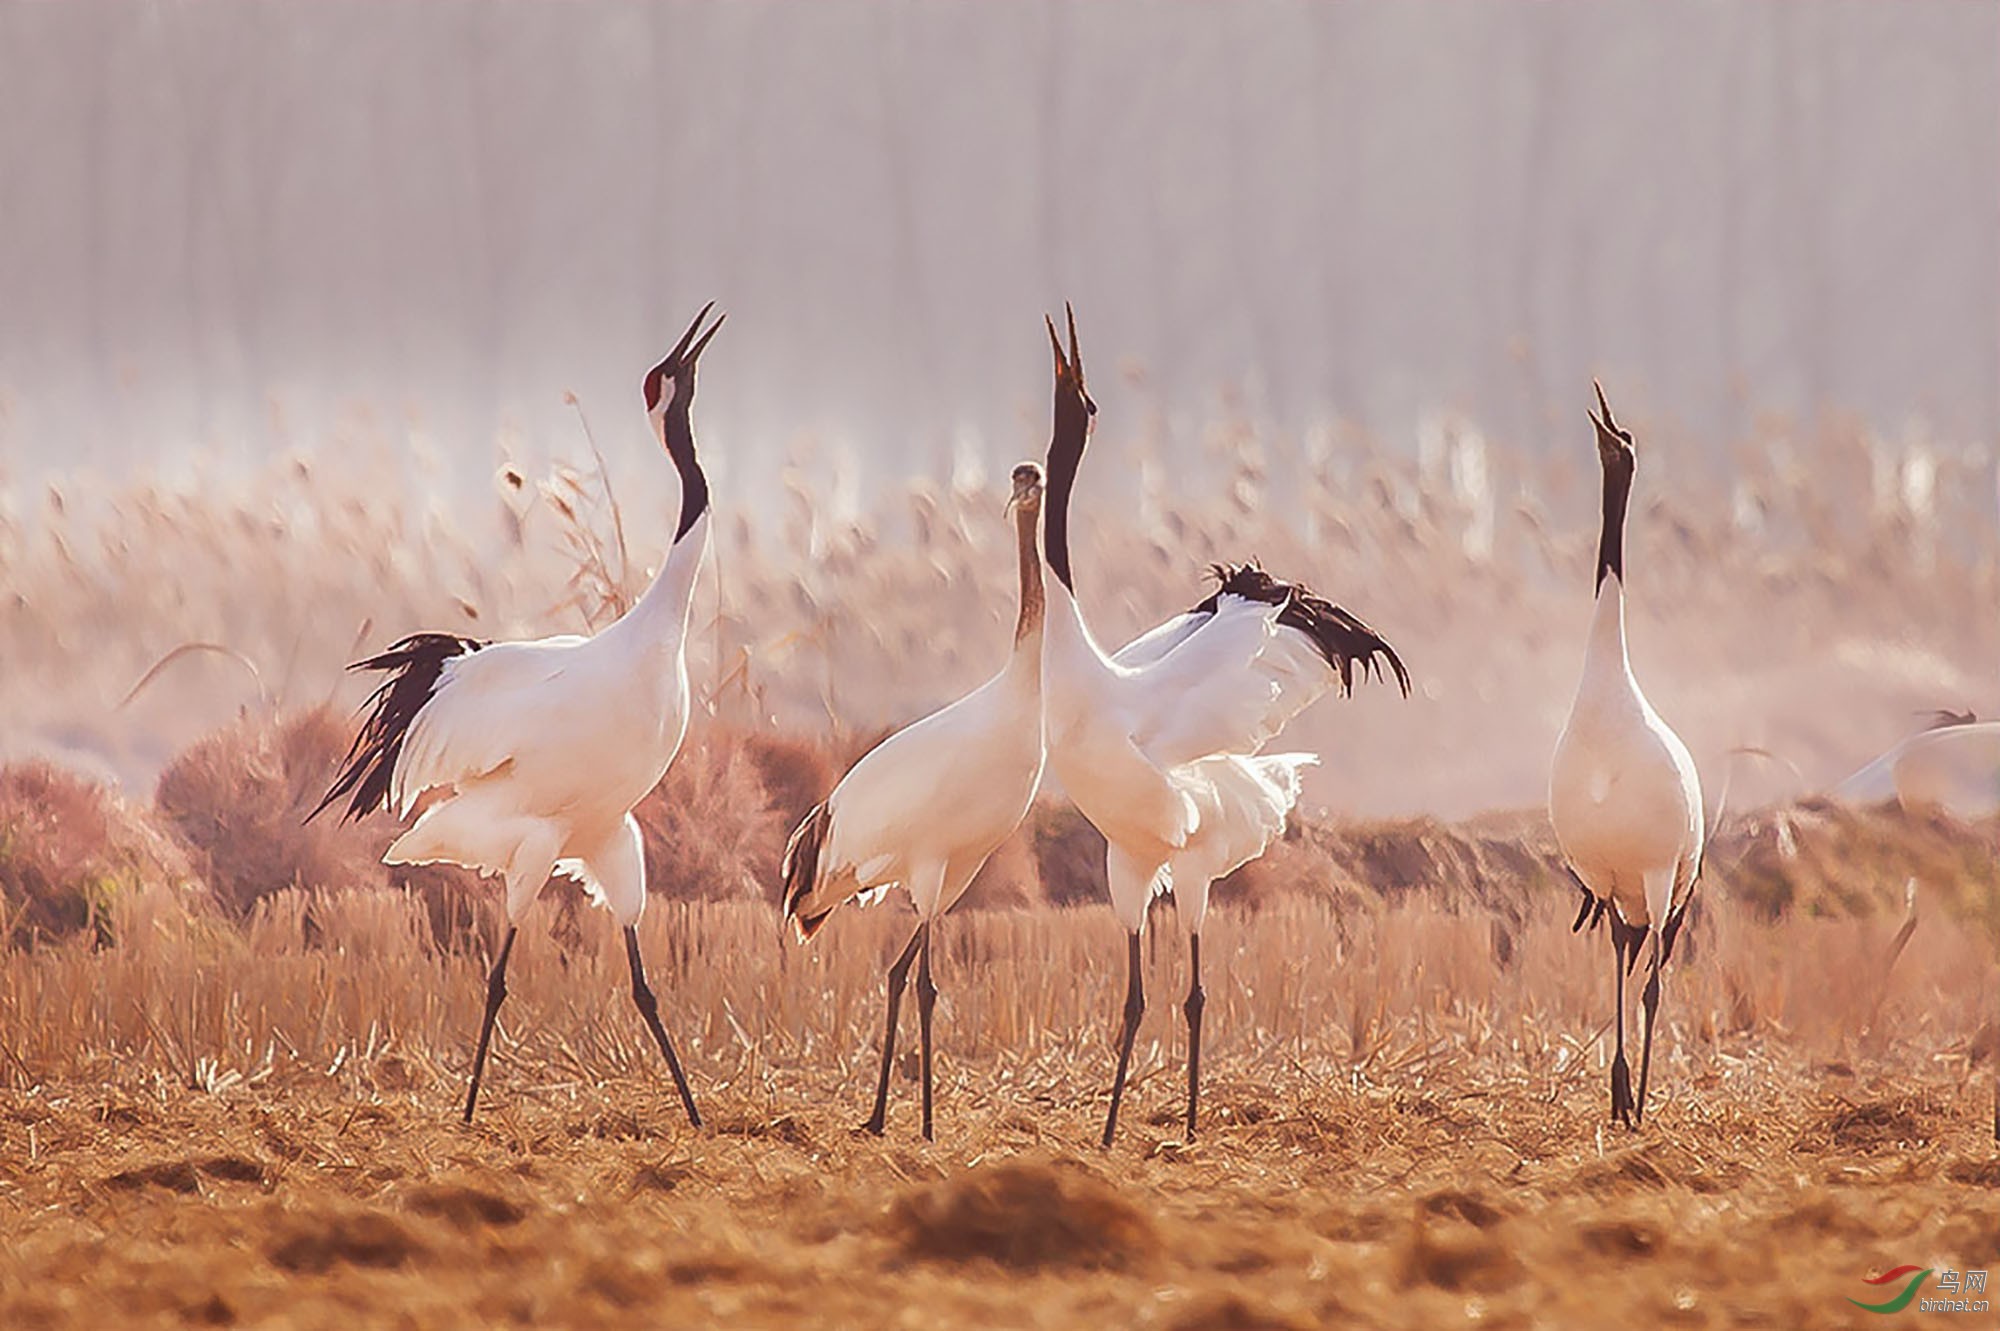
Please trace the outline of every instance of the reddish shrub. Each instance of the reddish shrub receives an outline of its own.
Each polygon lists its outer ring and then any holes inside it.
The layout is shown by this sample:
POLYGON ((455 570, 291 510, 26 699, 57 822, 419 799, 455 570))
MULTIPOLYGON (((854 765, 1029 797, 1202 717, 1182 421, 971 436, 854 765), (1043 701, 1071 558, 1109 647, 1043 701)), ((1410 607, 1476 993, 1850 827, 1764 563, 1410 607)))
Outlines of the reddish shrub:
POLYGON ((752 747, 728 730, 719 727, 691 738, 659 785, 633 810, 643 836, 649 891, 675 899, 775 898, 779 888, 777 871, 788 826, 771 804, 752 747))
POLYGON ((1106 844, 1101 834, 1068 803, 1037 802, 1024 823, 1023 834, 1031 846, 1043 899, 1057 906, 1109 902, 1105 865, 1106 844))
POLYGON ((284 716, 250 716, 201 740, 175 758, 160 776, 154 801, 163 818, 193 851, 216 898, 232 916, 243 919, 262 898, 289 887, 340 889, 387 886, 389 878, 379 859, 387 831, 370 820, 343 825, 333 810, 307 825, 304 820, 333 776, 352 736, 327 707, 284 716))
POLYGON ((0 767, 0 899, 5 902, 9 938, 61 937, 89 928, 106 939, 106 911, 111 895, 149 881, 186 886, 192 876, 186 857, 103 785, 40 760, 0 767))

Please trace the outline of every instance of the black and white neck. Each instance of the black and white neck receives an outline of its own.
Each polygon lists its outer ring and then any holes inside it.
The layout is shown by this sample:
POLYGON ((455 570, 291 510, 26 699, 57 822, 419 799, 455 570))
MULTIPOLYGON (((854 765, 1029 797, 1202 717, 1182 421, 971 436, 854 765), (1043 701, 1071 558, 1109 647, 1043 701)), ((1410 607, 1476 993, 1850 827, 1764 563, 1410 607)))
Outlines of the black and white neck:
MULTIPOLYGON (((674 536, 675 543, 682 541, 709 507, 711 500, 708 483, 697 454, 690 416, 693 393, 693 368, 689 366, 683 378, 673 381, 671 394, 662 400, 650 401, 649 412, 656 433, 677 470, 681 485, 681 508, 674 536)), ((656 386, 649 384, 649 399, 658 391, 656 386)))
POLYGON ((700 329, 715 305, 712 301, 702 308, 672 351, 646 374, 643 389, 649 420, 680 475, 682 494, 681 512, 673 540, 678 546, 709 508, 709 488, 696 452, 690 414, 695 392, 696 365, 701 354, 727 317, 719 315, 704 333, 700 329))
POLYGON ((1631 434, 1617 425, 1605 400, 1602 388, 1598 386, 1597 391, 1602 415, 1591 414, 1603 476, 1602 521, 1595 578, 1596 593, 1601 596, 1607 577, 1613 578, 1622 591, 1625 574, 1623 559, 1625 521, 1636 464, 1636 457, 1631 434))
POLYGON ((1069 550, 1068 521, 1071 496, 1096 409, 1085 387, 1073 312, 1066 306, 1070 349, 1066 357, 1052 320, 1047 321, 1055 362, 1055 378, 1052 433, 1048 456, 1045 541, 1047 565, 1073 597, 1075 591, 1069 550))

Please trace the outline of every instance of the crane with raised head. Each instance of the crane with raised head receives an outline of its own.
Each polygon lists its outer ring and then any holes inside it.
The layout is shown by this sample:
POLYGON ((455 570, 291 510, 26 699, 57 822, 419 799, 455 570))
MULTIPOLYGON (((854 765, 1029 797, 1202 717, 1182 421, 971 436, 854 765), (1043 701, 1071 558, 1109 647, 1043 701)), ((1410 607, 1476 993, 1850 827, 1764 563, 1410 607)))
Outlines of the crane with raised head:
POLYGON ((631 811, 657 784, 681 749, 691 705, 685 650, 693 589, 709 540, 710 496, 690 425, 697 361, 724 320, 707 324, 711 301, 668 355, 645 374, 642 386, 649 422, 679 474, 682 501, 672 543, 651 584, 624 615, 598 633, 490 643, 447 633, 417 633, 351 668, 386 673, 341 769, 313 816, 345 798, 344 819, 357 819, 385 806, 404 817, 427 791, 443 792, 384 853, 392 864, 450 863, 504 879, 508 927, 491 968, 463 1117, 471 1122, 521 920, 553 873, 572 876, 613 914, 623 931, 634 1003, 667 1064, 691 1125, 700 1126, 700 1115, 644 971, 637 930, 647 897, 641 835, 631 811))
POLYGON ((1356 674, 1391 670, 1407 696, 1410 676, 1395 650, 1367 624, 1302 584, 1273 577, 1253 561, 1215 567, 1216 587, 1206 598, 1109 655, 1098 646, 1077 603, 1069 533, 1071 494, 1097 409, 1086 388, 1073 311, 1067 311, 1068 351, 1048 320, 1058 366, 1056 418, 1049 454, 1045 547, 1055 585, 1051 588, 1047 653, 1047 731, 1050 766, 1070 799, 1107 840, 1107 876, 1113 910, 1128 933, 1128 982, 1103 1143, 1111 1145, 1144 1002, 1140 939, 1152 898, 1170 891, 1189 938, 1190 987, 1182 1008, 1188 1031, 1187 1137, 1196 1132, 1204 1008, 1200 940, 1211 882, 1264 853, 1299 799, 1303 771, 1319 760, 1315 754, 1261 752, 1294 716, 1336 686, 1350 693, 1356 674))

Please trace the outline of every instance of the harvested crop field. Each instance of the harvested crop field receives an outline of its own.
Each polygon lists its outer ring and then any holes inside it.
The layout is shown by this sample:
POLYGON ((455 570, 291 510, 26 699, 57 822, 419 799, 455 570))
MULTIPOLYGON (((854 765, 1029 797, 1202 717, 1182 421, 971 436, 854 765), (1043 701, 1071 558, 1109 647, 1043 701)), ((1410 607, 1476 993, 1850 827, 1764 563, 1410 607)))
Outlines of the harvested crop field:
MULTIPOLYGON (((1220 908, 1206 936, 1209 1004, 1202 1133, 1183 1141, 1182 953, 1171 927, 1154 931, 1138 1069, 1118 1144, 1097 1149, 1121 978, 1117 927, 1101 907, 987 909, 954 914, 941 937, 938 1142, 918 1139, 912 1060, 896 1078, 886 1139, 860 1134, 879 1044, 881 972, 907 925, 893 907, 842 916, 810 950, 780 940, 773 911, 754 903, 656 903, 642 930, 659 991, 709 1123, 690 1131, 626 996, 620 955, 602 916, 544 908, 519 949, 486 1096, 472 1128, 457 1119, 482 987, 482 911, 453 948, 439 945, 423 898, 395 890, 273 896, 239 924, 159 889, 119 897, 95 931, 20 947, 0 959, 0 1225, 0 1325, 702 1325, 1123 1326, 1860 1326, 1864 1276, 1899 1265, 2000 1267, 2000 1166, 1992 1131, 1996 995, 1987 945, 1947 897, 1921 900, 1906 948, 1894 908, 1757 923, 1749 910, 1708 910, 1669 976, 1651 1116, 1637 1135, 1605 1127, 1609 944, 1571 933, 1556 889, 1516 911, 1417 893, 1393 903, 1300 896, 1220 908)), ((1318 829, 1324 845, 1394 842, 1407 828, 1318 829)), ((1436 828, 1400 845, 1445 856, 1454 831, 1436 828)), ((1882 813, 1874 835, 1894 842, 1902 815, 1882 813)))

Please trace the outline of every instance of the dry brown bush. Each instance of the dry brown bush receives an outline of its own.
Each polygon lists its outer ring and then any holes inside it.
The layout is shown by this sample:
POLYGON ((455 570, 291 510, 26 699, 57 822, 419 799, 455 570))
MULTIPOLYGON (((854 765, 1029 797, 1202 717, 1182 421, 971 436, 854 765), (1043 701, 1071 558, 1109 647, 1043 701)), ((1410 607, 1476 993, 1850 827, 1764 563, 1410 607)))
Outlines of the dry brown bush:
POLYGON ((337 810, 305 823, 351 742, 346 726, 326 707, 285 715, 248 715, 184 751, 162 772, 154 802, 163 820, 193 851, 217 901, 233 918, 245 919, 259 901, 292 887, 338 890, 387 887, 390 878, 379 860, 386 842, 379 827, 339 822, 337 810))
POLYGON ((185 855, 103 785, 39 760, 0 766, 0 900, 6 912, 0 943, 62 937, 86 930, 102 941, 107 938, 112 897, 148 884, 181 891, 191 900, 200 893, 185 855))
POLYGON ((789 828, 768 797, 757 752, 725 728, 693 734, 659 785, 634 810, 644 841, 648 888, 653 894, 679 900, 775 899, 778 891, 777 868, 789 828))
POLYGON ((1770 920, 1791 911, 1830 916, 1870 915, 1882 910, 1901 911, 1904 885, 1915 878, 1927 901, 1941 901, 1956 916, 1979 923, 1988 933, 2000 938, 2000 895, 1991 886, 2000 879, 2000 820, 1967 823, 1937 812, 1904 809, 1894 803, 1860 809, 1818 799, 1754 812, 1722 838, 1710 858, 1731 898, 1770 920))
POLYGON ((1077 811, 1069 805, 1041 799, 1031 810, 1020 832, 1032 848, 1043 900, 1051 905, 1062 906, 1109 902, 1104 837, 1077 811))

